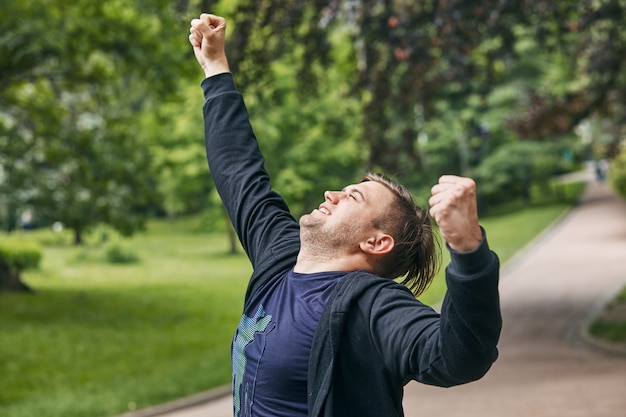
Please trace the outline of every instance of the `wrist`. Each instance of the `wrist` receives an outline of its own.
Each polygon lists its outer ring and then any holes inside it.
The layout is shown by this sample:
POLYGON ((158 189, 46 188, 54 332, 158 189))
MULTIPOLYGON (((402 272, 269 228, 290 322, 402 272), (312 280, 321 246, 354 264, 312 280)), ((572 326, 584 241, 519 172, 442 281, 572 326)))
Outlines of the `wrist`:
POLYGON ((217 61, 205 62, 203 63, 202 67, 204 71, 206 79, 207 78, 223 73, 231 72, 227 61, 225 60, 215 60, 217 61))
POLYGON ((484 239, 483 230, 478 226, 471 234, 466 236, 462 236, 462 239, 451 240, 447 241, 449 247, 454 251, 460 253, 466 253, 471 252, 475 250, 480 246, 484 239))
POLYGON ((494 262, 498 265, 499 261, 497 255, 490 250, 486 234, 481 227, 481 231, 483 238, 479 246, 470 252, 458 252, 451 249, 449 245, 447 245, 450 255, 450 263, 448 267, 456 273, 461 273, 467 276, 476 274, 479 278, 485 270, 494 267, 494 262))

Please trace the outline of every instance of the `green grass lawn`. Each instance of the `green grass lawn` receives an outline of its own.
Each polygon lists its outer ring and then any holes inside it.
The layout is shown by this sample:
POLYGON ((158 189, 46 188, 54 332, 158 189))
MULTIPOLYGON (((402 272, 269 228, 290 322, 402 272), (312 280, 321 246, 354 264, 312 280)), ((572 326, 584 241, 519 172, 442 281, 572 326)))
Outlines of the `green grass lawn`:
MULTIPOLYGON (((10 238, 36 240, 43 243, 44 257, 39 271, 26 271, 25 281, 37 291, 33 294, 0 294, 0 417, 86 417, 113 416, 129 410, 140 409, 229 383, 230 377, 230 340, 240 316, 246 283, 251 271, 245 255, 227 255, 226 233, 209 233, 199 218, 151 223, 147 231, 125 241, 110 233, 105 243, 102 230, 92 234, 87 245, 80 247, 69 246, 70 235, 57 235, 47 230, 20 234, 10 238), (131 260, 136 256, 138 263, 112 264, 106 261, 112 247, 131 260)), ((551 223, 564 214, 569 206, 565 204, 529 208, 512 214, 483 219, 490 244, 504 263, 551 223)), ((441 299, 445 286, 441 275, 421 299, 426 303, 435 304, 441 299)))
MULTIPOLYGON (((83 248, 64 245, 45 246, 43 262, 39 271, 25 273, 26 282, 37 291, 33 294, 0 294, 0 387, 0 417, 109 416, 167 401, 227 383, 230 377, 230 339, 240 315, 243 294, 251 269, 244 254, 233 256, 226 253, 227 244, 225 235, 204 233, 187 222, 153 223, 146 233, 114 245, 139 257, 139 263, 115 265, 103 261, 111 244, 92 243, 83 248)), ((31 233, 28 237, 49 242, 60 239, 49 231, 31 233)))

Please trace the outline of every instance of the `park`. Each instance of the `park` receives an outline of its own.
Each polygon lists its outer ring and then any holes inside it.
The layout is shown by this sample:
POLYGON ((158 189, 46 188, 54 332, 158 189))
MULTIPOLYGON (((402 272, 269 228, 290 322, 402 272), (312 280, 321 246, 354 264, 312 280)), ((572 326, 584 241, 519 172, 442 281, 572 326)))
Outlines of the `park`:
MULTIPOLYGON (((382 171, 405 183, 418 203, 426 207, 430 188, 446 172, 475 178, 481 223, 503 267, 503 304, 507 305, 501 369, 496 361, 494 376, 523 375, 517 388, 536 393, 537 402, 520 406, 519 415, 561 415, 532 383, 533 371, 514 364, 519 346, 543 346, 527 333, 515 340, 515 321, 542 319, 521 314, 527 306, 573 323, 536 329, 535 337, 551 329, 557 333, 577 326, 563 338, 580 350, 561 352, 574 368, 597 359, 579 352, 608 350, 591 373, 623 367, 626 319, 623 314, 626 297, 623 256, 613 254, 624 246, 622 211, 626 197, 626 156, 624 125, 624 6, 620 1, 582 2, 578 5, 540 1, 533 5, 490 1, 471 6, 453 2, 363 1, 314 2, 264 1, 101 2, 49 0, 44 11, 29 0, 0 5, 0 75, 0 297, 0 416, 109 417, 140 411, 227 386, 231 380, 231 345, 252 268, 228 221, 208 168, 202 136, 202 78, 187 39, 190 19, 209 8, 229 20, 227 50, 237 86, 243 93, 275 189, 285 198, 295 218, 318 206, 326 190, 339 189, 369 171, 382 171), (540 279, 534 291, 508 292, 519 283, 529 251, 542 270, 529 272, 534 278, 561 265, 565 255, 573 266, 586 255, 578 249, 597 232, 613 244, 573 272, 570 286, 556 280, 562 268, 540 279), (565 253, 542 251, 542 243, 572 224, 574 218, 591 227, 584 235, 574 234, 557 241, 572 248, 565 253), (610 276, 610 288, 593 285, 595 267, 610 276), (612 212, 595 217, 586 210, 611 200, 612 212), (594 311, 576 311, 575 304, 593 298, 594 311)), ((410 385, 406 391, 438 400, 423 410, 446 415, 440 406, 470 402, 471 415, 488 416, 501 406, 486 407, 484 394, 492 386, 481 381, 446 394, 410 385)), ((580 415, 617 417, 625 404, 607 388, 605 404, 580 415)), ((437 307, 446 293, 443 267, 420 301, 437 307)), ((558 382, 545 389, 568 398, 582 386, 558 382)), ((547 368, 562 369, 539 349, 535 354, 547 368)), ((420 409, 407 398, 407 411, 420 409)))

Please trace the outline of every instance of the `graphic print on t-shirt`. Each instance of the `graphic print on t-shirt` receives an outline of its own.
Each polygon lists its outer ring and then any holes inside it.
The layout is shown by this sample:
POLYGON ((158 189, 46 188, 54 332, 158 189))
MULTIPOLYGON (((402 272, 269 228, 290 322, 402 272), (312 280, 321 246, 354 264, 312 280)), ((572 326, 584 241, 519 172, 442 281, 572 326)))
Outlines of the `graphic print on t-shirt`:
POLYGON ((232 360, 233 366, 233 385, 234 405, 235 415, 238 416, 241 406, 241 392, 242 384, 246 368, 246 361, 245 350, 246 346, 252 342, 257 334, 263 333, 272 319, 272 315, 265 315, 264 307, 260 305, 255 314, 251 318, 243 314, 237 329, 233 344, 232 360))
POLYGON ((251 298, 243 313, 232 342, 233 384, 233 409, 236 417, 306 417, 308 413, 308 393, 307 389, 308 365, 313 338, 324 307, 337 282, 346 272, 337 271, 303 274, 289 270, 278 274, 266 282, 251 298))

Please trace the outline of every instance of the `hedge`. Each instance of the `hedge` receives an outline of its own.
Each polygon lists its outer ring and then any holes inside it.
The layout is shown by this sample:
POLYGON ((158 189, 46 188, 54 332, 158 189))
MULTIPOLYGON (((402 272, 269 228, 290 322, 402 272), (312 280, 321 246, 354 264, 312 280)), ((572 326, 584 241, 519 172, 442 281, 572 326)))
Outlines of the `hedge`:
POLYGON ((613 188, 624 198, 626 198, 626 149, 623 149, 620 154, 611 161, 610 169, 609 174, 609 180, 613 188))
POLYGON ((41 250, 32 244, 16 242, 15 240, 9 243, 7 242, 0 243, 0 265, 7 267, 12 273, 19 273, 24 270, 29 269, 33 269, 38 267, 42 256, 41 250))

